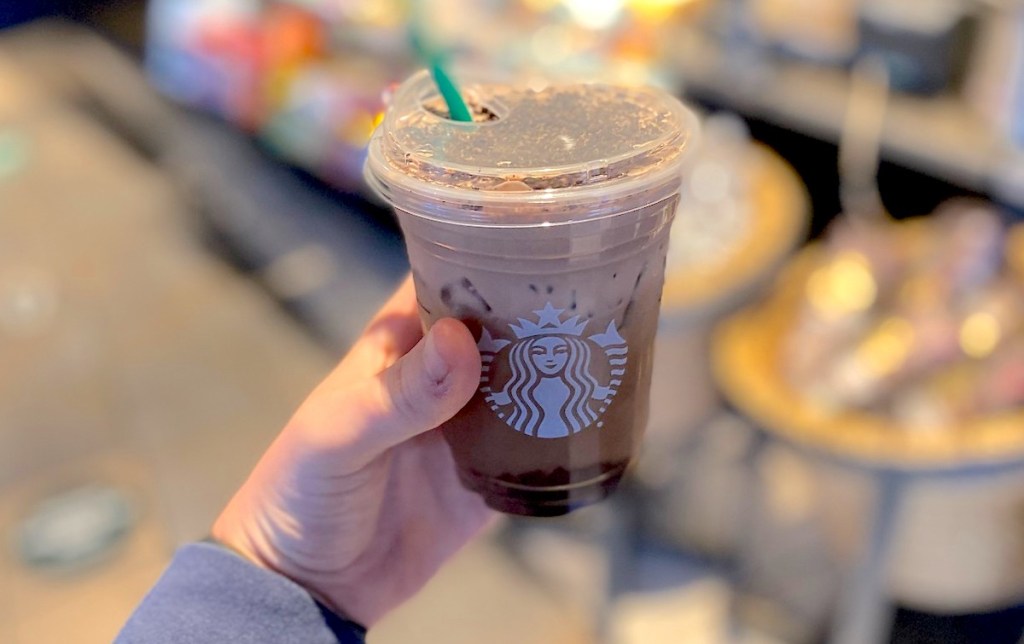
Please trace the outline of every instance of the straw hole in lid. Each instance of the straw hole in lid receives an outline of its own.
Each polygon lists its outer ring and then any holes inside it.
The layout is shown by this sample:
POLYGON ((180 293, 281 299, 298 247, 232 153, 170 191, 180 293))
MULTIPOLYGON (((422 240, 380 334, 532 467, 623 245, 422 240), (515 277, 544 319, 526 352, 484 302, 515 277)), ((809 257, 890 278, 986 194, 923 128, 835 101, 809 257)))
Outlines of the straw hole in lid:
MULTIPOLYGON (((497 111, 475 99, 472 95, 466 97, 466 102, 475 123, 484 123, 493 122, 499 120, 500 116, 497 111)), ((422 104, 423 109, 439 117, 454 123, 460 122, 450 119, 449 110, 442 97, 438 95, 432 95, 423 99, 422 104)))

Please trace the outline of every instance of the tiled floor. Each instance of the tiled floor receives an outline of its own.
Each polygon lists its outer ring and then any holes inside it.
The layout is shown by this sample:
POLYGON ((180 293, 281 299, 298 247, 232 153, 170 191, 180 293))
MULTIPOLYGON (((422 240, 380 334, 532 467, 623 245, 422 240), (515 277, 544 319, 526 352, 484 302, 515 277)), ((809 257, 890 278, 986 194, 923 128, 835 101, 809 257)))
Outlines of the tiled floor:
POLYGON ((91 642, 110 641, 138 599, 160 574, 170 545, 156 503, 153 477, 135 453, 110 451, 100 456, 78 459, 43 470, 14 484, 6 486, 0 494, 0 525, 8 535, 36 502, 52 493, 80 483, 99 483, 114 486, 128 494, 138 518, 136 528, 108 556, 82 569, 58 574, 28 568, 15 558, 13 549, 5 549, 0 558, 0 591, 5 611, 0 628, 0 641, 17 643, 70 641, 91 642))
POLYGON ((128 538, 102 562, 68 574, 45 573, 25 567, 6 546, 0 554, 0 642, 108 642, 137 601, 156 578, 176 544, 203 536, 212 518, 303 395, 330 366, 331 360, 275 304, 231 269, 203 253, 184 226, 180 201, 157 171, 88 120, 57 101, 47 101, 9 58, 0 59, 0 129, 19 158, 0 180, 0 311, 0 356, 0 529, 5 547, 34 502, 74 484, 100 482, 116 486, 134 500, 139 522, 128 538))
POLYGON ((446 566, 424 591, 390 615, 368 635, 368 644, 479 644, 592 644, 591 627, 577 606, 540 585, 510 560, 506 553, 489 540, 483 539, 470 545, 446 566))

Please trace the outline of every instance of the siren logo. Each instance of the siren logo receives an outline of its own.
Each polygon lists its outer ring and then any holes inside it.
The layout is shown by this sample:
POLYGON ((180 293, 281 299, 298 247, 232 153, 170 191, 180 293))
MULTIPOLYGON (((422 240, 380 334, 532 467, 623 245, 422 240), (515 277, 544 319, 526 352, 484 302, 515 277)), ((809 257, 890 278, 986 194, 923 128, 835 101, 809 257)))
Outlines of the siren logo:
POLYGON ((478 343, 482 358, 481 391, 493 411, 512 428, 527 435, 542 438, 560 438, 579 432, 594 424, 601 428, 600 417, 607 409, 621 384, 626 368, 628 348, 612 320, 604 332, 586 337, 582 336, 589 320, 580 321, 577 315, 562 322, 563 309, 556 309, 548 302, 543 309, 535 311, 537 323, 521 318, 509 326, 516 339, 512 341, 493 337, 485 328, 478 343), (599 382, 592 370, 594 357, 607 361, 609 380, 606 384, 599 382), (494 382, 495 368, 502 359, 507 360, 508 379, 502 383, 494 382))

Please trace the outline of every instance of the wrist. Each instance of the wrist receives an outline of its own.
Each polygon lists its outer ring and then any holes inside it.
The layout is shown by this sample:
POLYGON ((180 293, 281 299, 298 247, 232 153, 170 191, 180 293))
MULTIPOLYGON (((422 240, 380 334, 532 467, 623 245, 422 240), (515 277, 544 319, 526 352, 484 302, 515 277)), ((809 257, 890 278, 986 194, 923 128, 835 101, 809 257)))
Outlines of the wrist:
POLYGON ((221 515, 214 524, 206 541, 213 543, 231 551, 256 566, 279 574, 281 573, 269 565, 262 557, 258 556, 249 539, 244 537, 240 532, 232 527, 230 522, 225 520, 225 516, 221 515))
POLYGON ((334 632, 353 629, 363 637, 366 633, 366 627, 339 609, 325 597, 303 583, 267 564, 247 548, 241 548, 231 544, 238 540, 219 538, 214 533, 218 531, 214 529, 211 534, 200 541, 228 551, 259 568, 288 579, 303 589, 314 600, 329 626, 334 632))
POLYGON ((275 550, 267 544, 260 544, 261 540, 250 535, 223 515, 215 523, 211 530, 211 534, 204 540, 224 548, 230 551, 254 565, 285 578, 299 586, 319 604, 341 618, 361 626, 360 621, 343 609, 327 594, 319 590, 318 585, 311 580, 308 575, 299 574, 275 555, 275 550))

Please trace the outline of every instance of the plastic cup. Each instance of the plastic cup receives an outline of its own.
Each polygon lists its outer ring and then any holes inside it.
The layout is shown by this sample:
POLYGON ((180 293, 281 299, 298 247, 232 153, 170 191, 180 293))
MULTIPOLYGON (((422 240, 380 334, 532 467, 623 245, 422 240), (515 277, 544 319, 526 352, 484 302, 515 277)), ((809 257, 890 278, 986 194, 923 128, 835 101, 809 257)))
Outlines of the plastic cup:
POLYGON ((477 120, 469 124, 450 120, 428 75, 421 71, 399 86, 369 146, 365 177, 373 188, 393 205, 405 237, 422 318, 426 327, 442 317, 458 317, 475 333, 482 358, 480 385, 472 400, 443 428, 464 486, 481 494, 490 507, 511 514, 553 517, 599 500, 613 492, 637 448, 648 417, 652 348, 657 324, 669 230, 678 202, 684 162, 697 132, 697 119, 676 100, 660 90, 592 84, 528 86, 469 79, 462 87, 477 120))

